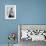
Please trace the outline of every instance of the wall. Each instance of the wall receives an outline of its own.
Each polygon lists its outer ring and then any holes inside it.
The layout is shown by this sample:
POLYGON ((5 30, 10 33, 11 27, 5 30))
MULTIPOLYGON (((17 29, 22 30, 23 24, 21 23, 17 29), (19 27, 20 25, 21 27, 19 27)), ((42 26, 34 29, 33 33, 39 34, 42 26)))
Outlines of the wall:
MULTIPOLYGON (((0 45, 2 43, 3 44, 7 44, 8 42, 7 35, 8 37, 9 32, 14 31, 15 31, 17 35, 18 30, 17 29, 17 25, 20 24, 46 24, 46 0, 0 0, 0 45), (10 4, 14 5, 15 3, 16 7, 16 16, 17 16, 16 20, 6 20, 4 19, 5 13, 4 15, 5 11, 4 13, 5 9, 5 5, 9 5, 10 4)), ((17 44, 17 39, 16 42, 17 44)))

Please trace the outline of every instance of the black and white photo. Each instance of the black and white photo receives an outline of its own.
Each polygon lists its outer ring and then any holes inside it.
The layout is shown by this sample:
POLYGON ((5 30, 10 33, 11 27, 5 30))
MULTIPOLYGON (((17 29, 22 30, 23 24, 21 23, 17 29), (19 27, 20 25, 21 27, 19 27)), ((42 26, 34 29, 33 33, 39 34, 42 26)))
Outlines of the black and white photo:
POLYGON ((5 5, 5 19, 16 19, 16 5, 5 5))

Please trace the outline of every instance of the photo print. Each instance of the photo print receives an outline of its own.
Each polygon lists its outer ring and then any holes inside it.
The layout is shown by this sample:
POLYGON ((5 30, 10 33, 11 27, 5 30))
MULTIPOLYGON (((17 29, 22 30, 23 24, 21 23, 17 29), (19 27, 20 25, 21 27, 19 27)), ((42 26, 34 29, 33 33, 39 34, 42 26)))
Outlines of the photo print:
POLYGON ((16 19, 16 5, 5 5, 5 19, 16 19))

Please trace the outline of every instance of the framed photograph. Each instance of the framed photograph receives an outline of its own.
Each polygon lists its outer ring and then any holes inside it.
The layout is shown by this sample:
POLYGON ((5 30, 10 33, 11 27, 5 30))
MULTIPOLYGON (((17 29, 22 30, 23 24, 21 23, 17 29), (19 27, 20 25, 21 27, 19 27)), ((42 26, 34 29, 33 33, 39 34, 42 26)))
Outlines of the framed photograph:
POLYGON ((16 19, 16 5, 5 5, 5 19, 16 19))

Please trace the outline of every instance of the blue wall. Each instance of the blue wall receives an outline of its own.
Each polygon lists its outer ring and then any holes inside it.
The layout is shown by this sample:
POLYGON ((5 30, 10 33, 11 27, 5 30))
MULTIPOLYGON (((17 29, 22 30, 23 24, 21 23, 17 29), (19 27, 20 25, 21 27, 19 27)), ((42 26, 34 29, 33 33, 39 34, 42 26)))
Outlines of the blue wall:
MULTIPOLYGON (((0 0, 0 45, 2 43, 6 43, 7 45, 8 41, 7 37, 9 33, 10 32, 15 31, 17 35, 18 30, 17 29, 17 24, 46 24, 46 0, 0 0), (12 5, 16 5, 16 18, 17 16, 16 20, 5 20, 4 18, 5 14, 4 10, 5 12, 5 5, 11 5, 10 4, 12 5)), ((17 39, 16 42, 17 44, 17 39)))

